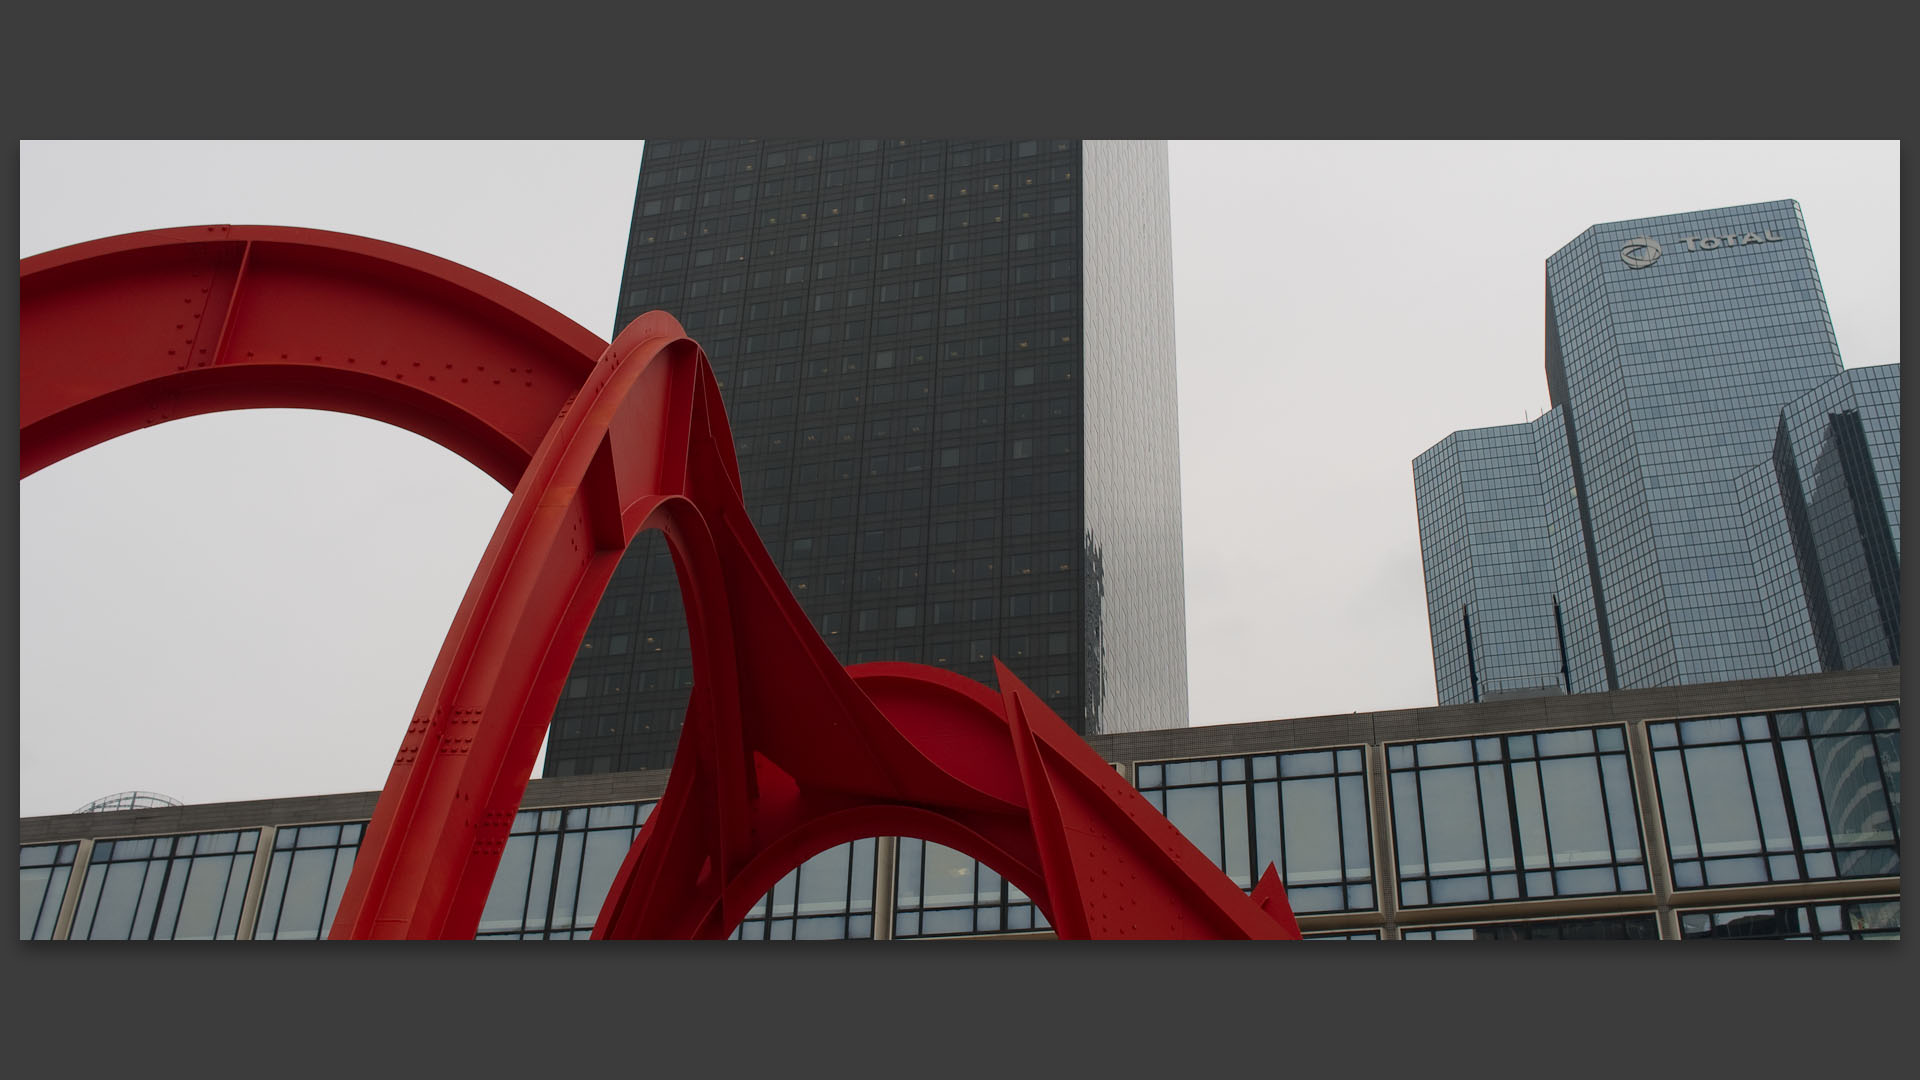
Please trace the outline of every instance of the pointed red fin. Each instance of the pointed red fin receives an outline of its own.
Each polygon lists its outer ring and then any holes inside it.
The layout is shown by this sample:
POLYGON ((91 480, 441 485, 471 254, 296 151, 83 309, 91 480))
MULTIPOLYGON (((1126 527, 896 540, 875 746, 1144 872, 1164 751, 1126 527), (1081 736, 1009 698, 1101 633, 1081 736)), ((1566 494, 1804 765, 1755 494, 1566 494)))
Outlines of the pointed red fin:
POLYGON ((1270 862, 1250 896, 1255 904, 1281 926, 1284 940, 1301 940, 1302 936, 1297 920, 1288 902, 1285 889, 1274 865, 1270 862))

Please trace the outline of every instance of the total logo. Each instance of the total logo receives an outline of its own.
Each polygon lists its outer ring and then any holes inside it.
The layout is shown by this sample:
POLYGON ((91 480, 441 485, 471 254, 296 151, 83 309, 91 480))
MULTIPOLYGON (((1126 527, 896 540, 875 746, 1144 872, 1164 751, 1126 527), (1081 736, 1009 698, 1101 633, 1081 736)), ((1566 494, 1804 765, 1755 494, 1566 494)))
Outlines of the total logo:
MULTIPOLYGON (((1680 238, 1689 252, 1718 250, 1723 247, 1743 247, 1747 245, 1783 241, 1783 237, 1773 230, 1768 229, 1761 232, 1734 233, 1704 236, 1694 235, 1680 238)), ((1650 266, 1662 256, 1663 248, 1655 239, 1643 236, 1631 239, 1620 249, 1620 258, 1631 269, 1642 269, 1650 266)))

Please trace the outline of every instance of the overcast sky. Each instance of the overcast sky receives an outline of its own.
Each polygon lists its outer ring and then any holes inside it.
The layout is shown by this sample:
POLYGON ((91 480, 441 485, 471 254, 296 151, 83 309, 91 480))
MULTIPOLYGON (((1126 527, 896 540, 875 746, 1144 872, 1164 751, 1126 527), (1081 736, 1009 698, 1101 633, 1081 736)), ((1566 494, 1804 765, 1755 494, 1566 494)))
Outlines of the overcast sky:
MULTIPOLYGON (((1801 201, 1847 366, 1898 361, 1898 144, 1598 143, 1173 143, 1171 156, 1191 706, 1195 725, 1433 705, 1435 696, 1409 463, 1453 429, 1528 421, 1548 407, 1543 365, 1543 259, 1593 223, 1785 198, 1801 201)), ((379 788, 447 627, 508 494, 463 460, 418 436, 360 418, 291 410, 197 417, 134 433, 48 468, 21 483, 21 814, 65 813, 104 793, 139 788, 198 803, 379 788)), ((602 337, 610 333, 642 144, 61 143, 21 145, 21 256, 122 232, 203 223, 295 225, 356 233, 421 249, 485 272, 547 303, 602 337)))

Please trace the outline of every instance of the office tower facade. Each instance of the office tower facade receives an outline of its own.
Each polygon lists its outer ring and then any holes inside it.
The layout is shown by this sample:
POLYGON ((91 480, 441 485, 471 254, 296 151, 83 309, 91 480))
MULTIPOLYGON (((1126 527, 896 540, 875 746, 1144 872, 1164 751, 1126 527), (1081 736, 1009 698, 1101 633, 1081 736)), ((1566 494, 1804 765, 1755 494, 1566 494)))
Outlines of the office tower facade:
MULTIPOLYGON (((1166 146, 1036 139, 950 141, 872 139, 649 141, 646 146, 615 330, 649 309, 672 313, 706 349, 723 392, 750 515, 799 602, 843 663, 901 660, 938 665, 990 684, 996 654, 1082 734, 1186 725, 1185 646, 1166 146)), ((545 769, 548 776, 669 766, 693 676, 677 584, 664 543, 651 534, 637 540, 606 591, 555 715, 545 769)))
POLYGON ((1416 459, 1414 469, 1439 698, 1443 705, 1509 695, 1569 693, 1731 680, 1898 662, 1898 368, 1844 370, 1799 206, 1790 200, 1594 226, 1546 260, 1546 372, 1552 409, 1530 424, 1455 433, 1416 459))

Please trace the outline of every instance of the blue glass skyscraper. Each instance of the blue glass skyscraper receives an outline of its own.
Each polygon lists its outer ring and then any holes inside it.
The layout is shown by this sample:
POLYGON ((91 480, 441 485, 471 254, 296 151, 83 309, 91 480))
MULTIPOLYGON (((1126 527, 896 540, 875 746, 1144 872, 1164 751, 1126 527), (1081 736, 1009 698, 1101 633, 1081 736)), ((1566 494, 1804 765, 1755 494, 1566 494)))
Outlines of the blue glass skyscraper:
POLYGON ((1443 705, 1508 695, 1582 692, 1739 679, 1895 663, 1898 656, 1898 369, 1894 366, 1844 372, 1800 208, 1790 200, 1594 226, 1550 257, 1546 265, 1546 370, 1552 410, 1529 425, 1456 432, 1416 459, 1414 468, 1439 698, 1443 705))

